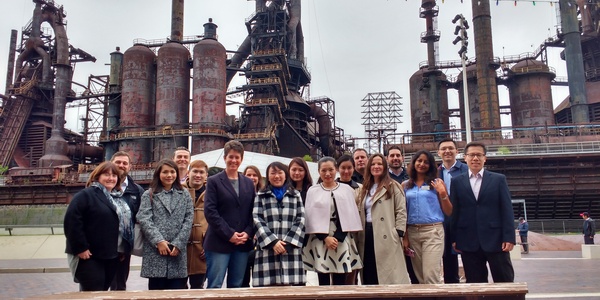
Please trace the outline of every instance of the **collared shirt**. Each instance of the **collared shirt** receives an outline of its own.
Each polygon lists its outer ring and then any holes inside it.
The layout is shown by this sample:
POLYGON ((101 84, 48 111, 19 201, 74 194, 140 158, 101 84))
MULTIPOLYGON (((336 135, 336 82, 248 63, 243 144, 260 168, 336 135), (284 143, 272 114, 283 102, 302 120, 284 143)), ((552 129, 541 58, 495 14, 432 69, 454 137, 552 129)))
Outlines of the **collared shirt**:
POLYGON ((372 222, 371 209, 373 204, 372 200, 375 195, 375 191, 377 190, 378 184, 374 183, 372 187, 366 197, 365 204, 365 220, 368 224, 372 222))
POLYGON ((455 160, 454 164, 448 169, 447 170, 445 166, 443 163, 441 164, 442 172, 442 176, 447 189, 448 194, 450 194, 450 187, 452 176, 451 171, 455 169, 456 169, 457 160, 455 160))
POLYGON ((444 220, 444 216, 438 198, 437 194, 433 188, 429 185, 424 185, 420 187, 416 185, 409 189, 404 190, 406 193, 408 218, 407 219, 407 224, 413 225, 420 224, 429 224, 443 222, 444 220))
POLYGON ((127 175, 125 179, 121 184, 121 191, 123 191, 123 193, 126 189, 128 185, 128 178, 127 175))
POLYGON ((389 171, 390 177, 399 183, 401 183, 409 179, 408 173, 407 173, 405 168, 403 167, 402 166, 402 170, 399 174, 395 174, 390 168, 389 171))
POLYGON ((480 190, 484 172, 484 168, 482 168, 478 173, 474 174, 470 169, 468 170, 469 176, 469 180, 474 194, 476 199, 478 199, 478 195, 480 190))

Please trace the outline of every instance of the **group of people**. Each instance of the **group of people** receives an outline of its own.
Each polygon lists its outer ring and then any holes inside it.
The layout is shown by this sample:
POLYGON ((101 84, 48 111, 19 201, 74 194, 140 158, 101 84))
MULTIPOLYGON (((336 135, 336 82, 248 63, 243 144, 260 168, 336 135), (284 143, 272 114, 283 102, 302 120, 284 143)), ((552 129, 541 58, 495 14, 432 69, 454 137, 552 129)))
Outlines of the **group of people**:
POLYGON ((404 158, 400 147, 392 146, 383 154, 369 155, 363 148, 338 158, 324 157, 318 161, 318 182, 314 185, 305 160, 294 157, 288 165, 276 161, 267 166, 264 180, 258 167, 250 166, 239 172, 244 156, 243 144, 231 140, 224 145, 225 170, 209 177, 207 164, 200 160, 190 162, 190 152, 184 148, 177 148, 172 159, 161 160, 157 165, 149 189, 145 191, 128 176, 131 159, 126 152, 116 152, 112 159, 99 165, 90 175, 86 188, 73 197, 65 217, 66 250, 74 278, 82 291, 126 289, 130 257, 137 225, 144 237, 141 276, 149 279, 148 289, 220 288, 227 277, 227 287, 263 286, 306 285, 306 271, 316 271, 320 285, 384 284, 437 283, 459 283, 457 253, 461 253, 467 282, 488 282, 487 263, 495 282, 513 282, 514 274, 509 253, 515 243, 512 206, 505 176, 484 170, 486 146, 475 141, 467 144, 464 151, 466 164, 456 160, 458 149, 455 141, 448 139, 438 143, 438 153, 443 163, 438 167, 430 151, 415 152, 408 168, 404 168, 404 158))

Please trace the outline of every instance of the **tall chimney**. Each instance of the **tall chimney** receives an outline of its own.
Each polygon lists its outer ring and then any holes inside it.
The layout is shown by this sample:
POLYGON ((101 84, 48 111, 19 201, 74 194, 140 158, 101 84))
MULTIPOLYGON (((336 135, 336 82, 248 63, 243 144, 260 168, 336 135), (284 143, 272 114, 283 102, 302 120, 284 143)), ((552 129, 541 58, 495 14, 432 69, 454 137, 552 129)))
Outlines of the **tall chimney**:
POLYGON ((172 0, 172 7, 171 30, 171 35, 170 37, 171 41, 175 41, 178 42, 182 41, 183 37, 183 33, 184 11, 184 0, 172 0))

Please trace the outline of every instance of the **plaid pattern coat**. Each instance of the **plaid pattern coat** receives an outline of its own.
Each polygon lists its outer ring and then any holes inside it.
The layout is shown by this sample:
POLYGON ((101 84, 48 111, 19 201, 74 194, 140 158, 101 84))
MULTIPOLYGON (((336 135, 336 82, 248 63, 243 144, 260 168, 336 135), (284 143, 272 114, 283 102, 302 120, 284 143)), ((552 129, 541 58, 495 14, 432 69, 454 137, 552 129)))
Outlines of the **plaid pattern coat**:
POLYGON ((298 191, 290 189, 285 194, 281 202, 278 202, 271 191, 265 191, 259 192, 254 202, 253 215, 258 246, 255 255, 255 262, 253 270, 253 286, 290 285, 305 284, 306 278, 302 258, 302 248, 304 240, 304 229, 305 217, 302 199, 298 191), (287 253, 276 255, 271 247, 279 240, 286 242, 287 253))

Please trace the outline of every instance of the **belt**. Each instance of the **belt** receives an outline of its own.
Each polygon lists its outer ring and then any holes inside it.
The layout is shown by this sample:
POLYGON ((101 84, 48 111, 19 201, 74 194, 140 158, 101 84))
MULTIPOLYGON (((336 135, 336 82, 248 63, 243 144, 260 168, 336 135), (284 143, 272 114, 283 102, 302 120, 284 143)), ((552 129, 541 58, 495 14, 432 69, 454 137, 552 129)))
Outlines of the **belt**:
POLYGON ((406 226, 413 227, 421 228, 424 227, 429 227, 433 226, 442 225, 442 222, 436 222, 438 223, 424 224, 409 224, 406 226))

